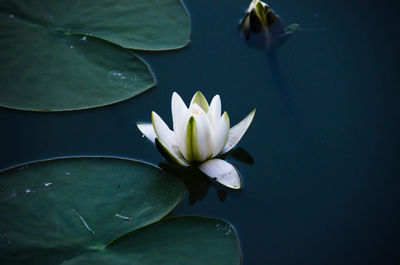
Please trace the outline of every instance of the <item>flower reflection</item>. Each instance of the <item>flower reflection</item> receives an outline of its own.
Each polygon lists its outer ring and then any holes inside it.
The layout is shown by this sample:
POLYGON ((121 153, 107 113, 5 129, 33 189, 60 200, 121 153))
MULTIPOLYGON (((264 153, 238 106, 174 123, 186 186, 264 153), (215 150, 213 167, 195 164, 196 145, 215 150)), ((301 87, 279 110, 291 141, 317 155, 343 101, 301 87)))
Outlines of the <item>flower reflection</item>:
MULTIPOLYGON (((166 172, 179 178, 183 181, 185 185, 188 192, 189 205, 194 205, 198 201, 202 201, 207 195, 211 185, 213 184, 213 181, 209 178, 195 166, 182 167, 166 162, 159 163, 159 167, 166 171, 166 172)), ((238 147, 227 154, 222 158, 231 158, 235 159, 240 162, 247 164, 253 164, 254 160, 251 156, 244 148, 238 147)), ((226 189, 223 185, 219 185, 218 182, 215 182, 216 193, 218 198, 223 203, 227 198, 230 190, 226 189)))

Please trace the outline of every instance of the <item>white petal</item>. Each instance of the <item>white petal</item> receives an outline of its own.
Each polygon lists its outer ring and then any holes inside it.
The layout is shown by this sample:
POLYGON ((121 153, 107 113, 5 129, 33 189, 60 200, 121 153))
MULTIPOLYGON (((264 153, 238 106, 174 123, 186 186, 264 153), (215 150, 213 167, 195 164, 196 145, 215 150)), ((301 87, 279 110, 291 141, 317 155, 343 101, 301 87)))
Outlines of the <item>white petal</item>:
POLYGON ((221 102, 220 97, 219 95, 215 95, 212 100, 208 111, 207 114, 210 120, 212 125, 215 127, 219 120, 221 115, 221 102))
POLYGON ((206 112, 207 113, 209 109, 209 106, 207 101, 203 94, 199 91, 197 91, 193 97, 190 104, 189 108, 194 104, 196 104, 202 108, 204 112, 206 112))
POLYGON ((213 140, 213 157, 217 156, 223 149, 226 146, 227 140, 228 142, 230 124, 229 117, 226 111, 224 113, 220 119, 219 119, 217 124, 215 128, 213 140))
POLYGON ((173 129, 176 135, 177 140, 178 139, 181 132, 182 132, 183 128, 183 121, 185 117, 186 116, 187 116, 188 109, 180 96, 175 92, 174 92, 172 96, 171 102, 171 106, 173 125, 173 129))
POLYGON ((246 116, 243 120, 230 129, 228 141, 222 152, 223 153, 225 153, 229 151, 238 143, 245 133, 250 125, 254 117, 255 113, 255 108, 251 113, 246 116))
POLYGON ((186 166, 190 164, 184 159, 180 153, 179 149, 174 132, 170 130, 163 120, 160 118, 158 114, 153 111, 152 114, 152 120, 153 128, 157 136, 157 139, 159 143, 159 147, 161 148, 160 152, 165 156, 177 164, 186 166))
POLYGON ((256 7, 256 4, 260 1, 258 0, 253 0, 250 4, 248 10, 249 12, 256 7))
POLYGON ((137 125, 138 128, 145 137, 148 138, 154 145, 155 141, 156 137, 157 137, 155 131, 154 131, 152 123, 144 123, 138 122, 137 125))
POLYGON ((194 116, 195 120, 193 128, 193 137, 192 141, 193 149, 193 160, 200 162, 204 161, 212 157, 213 151, 213 137, 212 128, 209 120, 206 113, 201 110, 200 114, 194 116))
POLYGON ((161 118, 158 114, 153 111, 151 116, 152 118, 152 122, 153 128, 157 136, 158 140, 165 144, 168 149, 172 149, 172 146, 177 145, 176 137, 175 136, 174 132, 169 129, 169 128, 161 118))
POLYGON ((174 146, 169 149, 167 146, 157 139, 156 139, 155 143, 161 154, 169 161, 176 164, 183 166, 189 166, 190 164, 190 162, 186 161, 181 155, 178 149, 177 151, 178 146, 174 146))
POLYGON ((213 142, 212 137, 213 135, 211 125, 206 114, 197 104, 193 104, 188 111, 192 114, 188 120, 185 126, 182 134, 178 140, 180 150, 185 159, 189 161, 196 161, 200 162, 204 161, 212 156, 213 150, 213 142))
POLYGON ((234 189, 241 189, 241 181, 240 176, 236 168, 231 164, 223 160, 219 159, 212 159, 200 164, 199 168, 202 172, 211 178, 214 179, 219 183, 227 187, 234 189))

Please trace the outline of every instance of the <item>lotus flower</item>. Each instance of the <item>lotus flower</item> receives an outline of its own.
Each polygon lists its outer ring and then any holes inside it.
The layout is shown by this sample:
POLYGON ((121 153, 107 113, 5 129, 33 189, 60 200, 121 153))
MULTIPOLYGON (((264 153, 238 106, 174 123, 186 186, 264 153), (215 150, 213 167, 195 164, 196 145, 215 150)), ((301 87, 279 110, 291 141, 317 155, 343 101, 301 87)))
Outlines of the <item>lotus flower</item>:
POLYGON ((221 116, 221 101, 219 95, 213 97, 210 106, 202 93, 198 91, 194 94, 188 109, 180 96, 175 92, 173 93, 171 106, 172 110, 173 130, 170 129, 157 113, 153 111, 151 115, 152 123, 137 123, 139 130, 150 140, 157 145, 160 151, 167 160, 175 164, 186 166, 198 165, 199 169, 208 176, 225 186, 236 189, 241 189, 241 182, 239 174, 236 168, 229 163, 217 157, 230 151, 240 140, 247 130, 252 121, 256 111, 254 110, 238 124, 231 128, 229 118, 226 111, 221 116))

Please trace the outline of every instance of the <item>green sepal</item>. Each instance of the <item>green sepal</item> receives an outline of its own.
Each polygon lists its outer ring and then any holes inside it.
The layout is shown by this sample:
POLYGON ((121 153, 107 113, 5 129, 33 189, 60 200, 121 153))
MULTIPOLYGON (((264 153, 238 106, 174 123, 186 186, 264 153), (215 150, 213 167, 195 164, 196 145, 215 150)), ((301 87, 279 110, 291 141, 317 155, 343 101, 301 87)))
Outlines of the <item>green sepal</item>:
POLYGON ((204 112, 207 113, 209 109, 209 105, 206 99, 203 94, 199 91, 197 91, 193 97, 191 102, 190 105, 195 104, 196 104, 203 109, 204 112))
POLYGON ((189 119, 186 130, 185 140, 186 154, 186 159, 190 161, 193 161, 193 140, 194 134, 193 136, 193 131, 195 128, 195 119, 192 115, 189 119))
POLYGON ((156 137, 155 142, 156 147, 164 158, 169 162, 182 166, 187 166, 190 164, 186 164, 181 160, 183 159, 178 159, 169 149, 157 139, 156 137))
POLYGON ((291 34, 295 32, 296 31, 300 30, 300 24, 298 23, 293 23, 289 25, 287 25, 284 29, 285 33, 287 34, 291 34))

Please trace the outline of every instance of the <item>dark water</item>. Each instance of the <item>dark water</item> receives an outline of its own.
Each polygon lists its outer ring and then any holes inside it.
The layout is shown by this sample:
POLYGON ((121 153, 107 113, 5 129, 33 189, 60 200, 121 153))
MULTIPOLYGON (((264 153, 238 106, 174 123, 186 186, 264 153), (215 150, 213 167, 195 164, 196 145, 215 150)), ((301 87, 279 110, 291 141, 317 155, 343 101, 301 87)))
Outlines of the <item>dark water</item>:
POLYGON ((194 204, 189 205, 188 197, 177 210, 176 214, 197 214, 222 218, 231 222, 236 228, 240 237, 244 265, 273 264, 400 264, 399 153, 399 76, 398 72, 399 44, 398 8, 393 1, 293 1, 270 1, 269 3, 287 23, 300 22, 303 30, 296 33, 274 53, 253 49, 237 38, 236 26, 249 1, 245 0, 194 1, 186 0, 192 21, 192 40, 188 47, 173 52, 139 54, 151 65, 159 84, 145 93, 125 102, 92 110, 64 113, 33 113, 1 109, 0 169, 25 162, 57 156, 90 154, 97 155, 114 155, 140 159, 157 164, 163 159, 149 142, 143 139, 136 127, 136 121, 150 120, 150 111, 155 110, 170 123, 170 99, 172 92, 177 91, 187 103, 196 90, 200 90, 209 98, 218 93, 222 99, 223 109, 227 110, 233 123, 238 122, 256 106, 257 110, 254 122, 240 144, 254 158, 254 164, 235 163, 241 171, 245 188, 239 192, 229 192, 222 203, 214 186, 200 191, 194 204))

